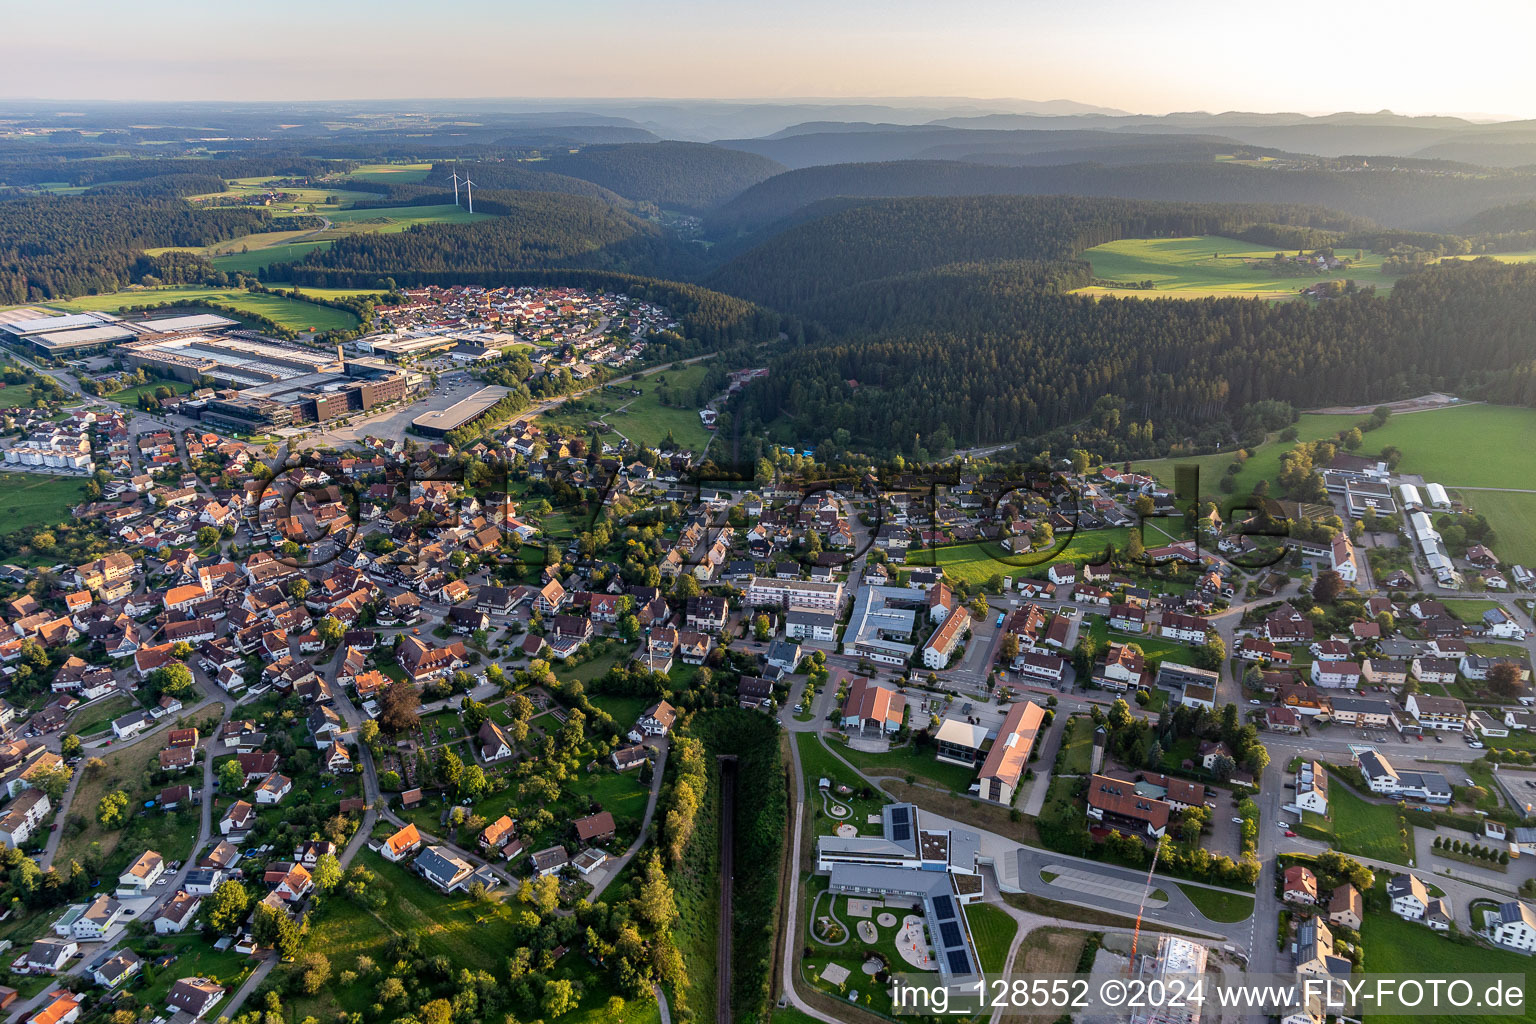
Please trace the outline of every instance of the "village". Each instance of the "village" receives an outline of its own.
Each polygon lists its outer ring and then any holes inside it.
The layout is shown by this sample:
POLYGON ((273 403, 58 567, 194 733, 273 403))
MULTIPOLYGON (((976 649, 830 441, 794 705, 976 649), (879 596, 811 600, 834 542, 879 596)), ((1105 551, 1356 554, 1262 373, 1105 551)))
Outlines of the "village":
MULTIPOLYGON (((868 472, 811 488, 806 456, 783 451, 752 481, 698 483, 699 451, 646 444, 534 413, 467 439, 367 436, 344 448, 285 452, 193 417, 198 407, 172 400, 152 416, 81 395, 54 417, 7 413, 26 446, 78 455, 94 489, 52 541, 69 562, 0 565, 5 794, 0 821, 10 891, 20 902, 0 925, 8 969, 0 1002, 14 1018, 55 1022, 103 1005, 136 1005, 158 1020, 231 1017, 315 953, 303 936, 380 884, 450 913, 520 905, 568 917, 648 868, 677 734, 705 709, 733 706, 777 723, 794 776, 795 844, 814 850, 806 917, 780 937, 803 985, 880 1011, 891 969, 924 969, 951 984, 1002 966, 986 921, 1030 897, 1058 909, 1092 905, 1202 939, 1160 934, 1145 971, 1197 964, 1262 973, 1349 974, 1364 949, 1392 963, 1390 917, 1503 954, 1536 950, 1536 697, 1531 688, 1531 574, 1484 545, 1443 542, 1459 510, 1438 484, 1400 480, 1382 463, 1341 452, 1316 474, 1325 502, 1281 504, 1232 521, 1137 469, 1073 459, 1025 471, 978 462, 923 475, 868 472), (1143 900, 1142 877, 1157 851, 1161 897, 1143 900)), ((555 290, 421 289, 368 347, 421 373, 499 328, 548 346, 667 328, 658 311, 555 290)), ((1095 972, 1137 956, 1109 942, 1095 972)), ((546 969, 572 971, 570 937, 546 969)), ((1288 1024, 1322 1021, 1316 1006, 1299 1008, 1288 1024)))

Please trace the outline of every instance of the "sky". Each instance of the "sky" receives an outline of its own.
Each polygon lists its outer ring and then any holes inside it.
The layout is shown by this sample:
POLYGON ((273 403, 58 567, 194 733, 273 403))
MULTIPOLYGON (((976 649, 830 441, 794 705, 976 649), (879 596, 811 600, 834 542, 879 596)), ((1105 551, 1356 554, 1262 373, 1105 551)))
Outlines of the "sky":
POLYGON ((1359 0, 1291 7, 1245 0, 939 0, 754 0, 561 0, 539 3, 462 0, 440 4, 391 0, 265 0, 257 5, 178 0, 60 0, 47 4, 9 4, 4 21, 10 42, 0 69, 0 97, 154 100, 300 100, 467 97, 712 98, 962 97, 1072 100, 1153 115, 1179 110, 1376 111, 1536 117, 1536 64, 1529 43, 1536 35, 1536 4, 1528 0, 1359 0))

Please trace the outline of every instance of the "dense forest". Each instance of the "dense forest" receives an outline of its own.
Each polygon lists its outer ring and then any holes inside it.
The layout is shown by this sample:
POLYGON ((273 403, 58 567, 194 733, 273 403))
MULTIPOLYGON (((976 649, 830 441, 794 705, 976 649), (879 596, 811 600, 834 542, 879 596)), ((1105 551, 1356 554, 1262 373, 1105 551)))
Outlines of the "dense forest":
POLYGON ((445 273, 470 274, 561 266, 643 272, 667 263, 669 243, 657 226, 593 198, 556 193, 487 190, 476 194, 477 211, 499 214, 495 219, 455 225, 425 224, 397 234, 359 234, 338 239, 329 249, 312 251, 302 263, 269 267, 268 279, 318 286, 346 286, 349 281, 364 280, 369 287, 380 276, 393 276, 400 280, 426 281, 428 275, 445 273))
POLYGON ((943 455, 952 447, 1040 436, 1062 425, 1111 416, 1110 434, 1143 456, 1264 399, 1276 399, 1304 406, 1369 402, 1437 388, 1517 387, 1502 371, 1521 365, 1526 390, 1536 378, 1536 323, 1524 312, 1536 304, 1536 268, 1484 260, 1449 264, 1403 279, 1388 298, 1367 291, 1316 305, 1229 299, 1166 301, 1100 299, 1035 290, 1030 277, 955 273, 918 294, 907 280, 893 279, 862 294, 873 320, 827 341, 803 347, 772 362, 770 377, 748 389, 735 412, 745 432, 775 424, 790 439, 921 457, 943 455), (939 315, 924 308, 942 295, 949 306, 939 315))
POLYGON ((1325 230, 1341 230, 1360 226, 1354 219, 1307 207, 1156 203, 1110 199, 1071 197, 966 196, 873 200, 852 204, 832 201, 833 211, 782 232, 733 260, 706 280, 712 286, 795 314, 822 312, 842 290, 861 283, 955 263, 1000 260, 1065 260, 1092 246, 1121 238, 1231 233, 1255 224, 1285 224, 1325 230))
POLYGON ((555 154, 533 167, 594 182, 626 198, 653 202, 658 206, 696 212, 706 211, 785 170, 782 166, 764 157, 708 145, 678 142, 591 147, 572 153, 555 154))
POLYGON ((1272 203, 1319 205, 1395 227, 1444 231, 1492 206, 1536 199, 1536 173, 1529 171, 1481 171, 1470 169, 1380 166, 1373 156, 1370 168, 1308 165, 1272 167, 1210 161, 1113 166, 1096 163, 1014 167, 994 165, 999 158, 987 157, 985 163, 950 160, 922 160, 818 166, 783 173, 751 187, 709 216, 710 230, 716 238, 765 227, 814 202, 835 197, 890 197, 932 195, 1080 195, 1191 202, 1272 203))
POLYGON ((177 175, 194 175, 227 179, 276 175, 291 176, 316 176, 353 167, 350 161, 337 163, 291 153, 271 152, 254 156, 216 158, 100 157, 95 147, 83 151, 93 159, 79 159, 77 154, 57 153, 42 157, 33 154, 10 156, 0 153, 0 185, 31 185, 60 182, 74 186, 88 186, 106 183, 135 182, 153 178, 177 175))
POLYGON ((29 195, 0 199, 0 302, 13 304, 116 290, 131 282, 141 249, 164 246, 200 246, 265 229, 270 219, 265 210, 249 209, 195 210, 179 199, 116 195, 82 196, 29 195))

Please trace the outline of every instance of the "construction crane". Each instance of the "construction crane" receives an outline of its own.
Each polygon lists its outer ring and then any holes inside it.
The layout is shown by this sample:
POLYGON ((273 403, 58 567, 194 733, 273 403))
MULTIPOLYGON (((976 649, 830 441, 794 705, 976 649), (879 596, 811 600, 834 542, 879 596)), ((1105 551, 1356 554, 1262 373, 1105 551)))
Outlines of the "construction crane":
POLYGON ((1132 944, 1129 957, 1128 974, 1133 974, 1135 970, 1136 954, 1146 901, 1153 888, 1153 877, 1161 848, 1161 841, 1155 847, 1153 859, 1148 871, 1141 900, 1136 918, 1132 944))

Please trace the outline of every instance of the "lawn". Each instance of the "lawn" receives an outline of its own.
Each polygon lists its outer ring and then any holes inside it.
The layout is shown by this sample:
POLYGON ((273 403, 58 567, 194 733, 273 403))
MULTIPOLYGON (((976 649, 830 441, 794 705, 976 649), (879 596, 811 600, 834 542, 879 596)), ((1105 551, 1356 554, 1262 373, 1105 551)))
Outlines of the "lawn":
POLYGON ((655 702, 647 698, 627 696, 592 694, 587 694, 592 704, 608 713, 619 726, 627 726, 636 721, 643 710, 655 702))
MULTIPOLYGON (((1496 536, 1494 547, 1497 555, 1504 561, 1530 566, 1536 563, 1536 494, 1505 492, 1460 490, 1457 496, 1473 511, 1486 517, 1496 536)), ((1522 482, 1511 477, 1510 484, 1518 484, 1522 482)))
POLYGON ((165 968, 157 969, 151 982, 145 984, 143 974, 137 976, 127 990, 145 1006, 162 1006, 170 989, 178 979, 201 976, 211 978, 228 988, 228 995, 232 995, 251 970, 252 963, 249 957, 230 950, 216 951, 196 933, 163 937, 145 936, 128 944, 147 961, 170 953, 177 959, 165 968))
POLYGON ((89 703, 77 712, 69 724, 69 730, 83 737, 90 737, 107 730, 113 720, 140 708, 139 702, 128 696, 120 694, 89 703))
POLYGON ((825 747, 815 733, 796 733, 795 737, 804 774, 808 805, 814 809, 812 828, 813 834, 829 834, 834 831, 837 820, 826 816, 822 811, 823 799, 818 791, 819 780, 825 778, 831 781, 831 791, 827 798, 827 803, 838 803, 849 807, 852 813, 847 820, 864 832, 872 832, 874 827, 867 825, 867 816, 879 813, 888 801, 877 790, 869 800, 853 795, 867 785, 854 771, 840 761, 825 747), (846 794, 836 792, 839 785, 848 786, 854 792, 846 794))
POLYGON ((1178 887, 1207 919, 1221 923, 1234 923, 1249 919, 1254 911, 1254 897, 1207 888, 1193 884, 1177 883, 1178 887))
POLYGON ((966 908, 965 912, 982 970, 986 973, 999 974, 1003 971, 1009 949, 1017 932, 1017 922, 1002 909, 986 903, 976 903, 966 908))
POLYGON ((1137 645, 1146 657, 1183 664, 1191 664, 1194 651, 1191 647, 1147 634, 1132 634, 1110 630, 1107 620, 1099 616, 1094 616, 1089 634, 1097 645, 1097 649, 1102 652, 1110 642, 1137 645))
POLYGON ((1462 622, 1466 623, 1481 624, 1485 612, 1500 607, 1497 602, 1490 600, 1446 599, 1441 602, 1453 616, 1462 622))
POLYGON ((85 500, 83 480, 46 474, 0 473, 0 489, 5 489, 7 497, 4 509, 4 533, 32 527, 54 524, 69 519, 71 508, 85 500))
POLYGON ((833 740, 833 749, 867 775, 906 777, 964 794, 975 779, 976 772, 974 768, 938 761, 932 748, 922 749, 909 745, 897 748, 885 753, 875 753, 851 749, 839 740, 833 740))
POLYGON ((113 311, 129 306, 193 300, 205 300, 229 306, 241 311, 262 315, 285 327, 296 330, 350 329, 358 324, 357 318, 350 312, 274 295, 248 292, 242 289, 187 286, 172 286, 151 288, 135 287, 107 294, 81 296, 54 304, 56 308, 69 311, 113 311))
MULTIPOLYGON (((1081 255, 1091 263, 1095 279, 1130 284, 1152 281, 1156 287, 1151 290, 1094 286, 1079 291, 1139 298, 1229 296, 1275 299, 1292 297, 1319 280, 1348 279, 1386 291, 1395 280, 1381 272, 1382 256, 1367 252, 1359 263, 1345 270, 1293 277, 1274 276, 1262 262, 1272 260, 1277 249, 1219 236, 1197 236, 1179 238, 1125 239, 1090 248, 1081 255)), ((1352 257, 1354 252, 1340 250, 1340 257, 1352 257)))
POLYGON ((1084 715, 1074 718, 1066 725, 1059 754, 1058 755, 1061 774, 1074 775, 1088 774, 1092 760, 1094 726, 1092 720, 1084 715))
POLYGON ((983 585, 993 577, 1043 577, 1052 564, 1059 562, 1096 563, 1102 559, 1108 544, 1122 550, 1130 536, 1127 528, 1082 531, 1070 536, 1058 533, 1054 544, 1048 550, 1009 555, 998 545, 988 542, 979 542, 909 550, 907 558, 908 565, 938 565, 944 569, 946 578, 963 581, 973 587, 983 585))
POLYGON ((1394 805, 1370 803, 1353 794, 1336 775, 1330 791, 1330 819, 1336 848, 1343 852, 1406 865, 1411 855, 1401 836, 1402 816, 1394 805))
MULTIPOLYGON (((1427 928, 1382 911, 1367 911, 1360 932, 1366 952, 1366 964, 1368 972, 1453 977, 1475 974, 1503 974, 1528 975, 1531 959, 1518 953, 1476 945, 1455 943, 1427 928)), ((1435 1013, 1433 1019, 1444 1024, 1491 1024, 1498 1021, 1533 1020, 1532 990, 1527 979, 1524 1015, 1515 1016, 1435 1013)), ((1425 1017, 1392 1016, 1373 1013, 1368 1016, 1372 1024, 1401 1024, 1429 1019, 1425 1017)))
POLYGON ((126 406, 136 407, 140 396, 145 394, 154 395, 160 387, 167 387, 173 395, 186 394, 195 389, 195 385, 189 382, 172 379, 153 379, 141 385, 135 385, 116 392, 109 396, 112 400, 126 406))

